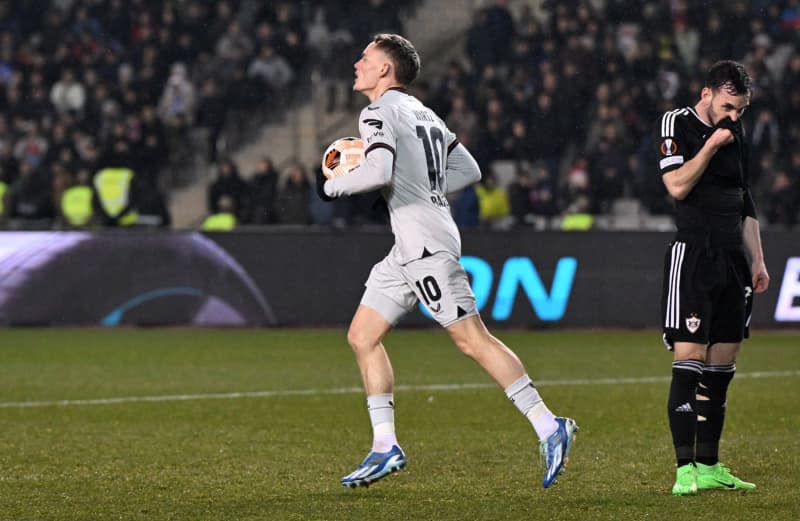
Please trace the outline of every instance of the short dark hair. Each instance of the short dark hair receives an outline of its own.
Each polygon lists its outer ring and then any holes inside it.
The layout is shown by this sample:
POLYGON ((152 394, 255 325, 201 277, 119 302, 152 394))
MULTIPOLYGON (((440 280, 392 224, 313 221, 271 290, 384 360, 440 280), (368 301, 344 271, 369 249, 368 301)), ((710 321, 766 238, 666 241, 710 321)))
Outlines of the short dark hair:
POLYGON ((382 33, 374 36, 373 41, 376 47, 380 49, 386 53, 395 65, 395 76, 398 82, 404 85, 408 85, 416 79, 419 73, 421 65, 419 54, 411 42, 402 36, 395 34, 382 33))
POLYGON ((732 95, 746 95, 750 93, 751 79, 745 68, 741 63, 731 60, 723 60, 714 63, 708 71, 705 81, 705 86, 714 90, 722 89, 732 95))

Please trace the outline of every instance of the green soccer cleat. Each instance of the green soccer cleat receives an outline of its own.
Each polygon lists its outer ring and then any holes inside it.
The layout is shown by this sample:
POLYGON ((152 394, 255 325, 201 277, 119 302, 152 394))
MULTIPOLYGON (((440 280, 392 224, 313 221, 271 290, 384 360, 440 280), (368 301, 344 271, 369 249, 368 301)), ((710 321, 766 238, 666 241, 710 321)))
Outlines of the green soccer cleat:
POLYGON ((677 496, 694 495, 698 493, 697 470, 694 464, 690 463, 685 465, 681 466, 676 469, 676 480, 672 490, 672 494, 677 496))
POLYGON ((713 465, 705 465, 701 463, 697 463, 697 488, 701 490, 721 489, 724 490, 750 490, 756 488, 755 484, 744 481, 731 474, 728 468, 723 464, 719 462, 713 465))

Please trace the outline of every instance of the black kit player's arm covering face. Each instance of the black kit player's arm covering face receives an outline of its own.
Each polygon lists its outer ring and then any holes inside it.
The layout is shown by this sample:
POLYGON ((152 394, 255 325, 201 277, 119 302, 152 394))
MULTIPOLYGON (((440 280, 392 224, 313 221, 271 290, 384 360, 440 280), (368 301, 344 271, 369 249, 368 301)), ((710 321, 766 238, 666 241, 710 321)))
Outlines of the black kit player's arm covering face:
POLYGON ((743 138, 743 128, 740 120, 734 121, 729 117, 725 117, 716 124, 717 128, 721 128, 729 130, 733 135, 738 142, 742 142, 743 138))

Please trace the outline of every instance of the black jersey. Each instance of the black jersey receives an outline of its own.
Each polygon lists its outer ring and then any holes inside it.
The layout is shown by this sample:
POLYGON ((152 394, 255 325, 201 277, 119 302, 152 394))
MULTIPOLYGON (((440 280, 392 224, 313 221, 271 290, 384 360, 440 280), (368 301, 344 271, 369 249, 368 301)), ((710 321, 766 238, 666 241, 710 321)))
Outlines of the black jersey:
MULTIPOLYGON (((738 141, 722 147, 716 152, 698 182, 684 200, 675 200, 675 220, 678 231, 709 233, 741 239, 741 225, 744 215, 750 213, 747 207, 753 202, 749 192, 746 168, 747 145, 738 141)), ((658 146, 659 167, 662 175, 678 168, 695 156, 716 128, 703 121, 691 106, 667 112, 660 118, 656 138, 658 146)))

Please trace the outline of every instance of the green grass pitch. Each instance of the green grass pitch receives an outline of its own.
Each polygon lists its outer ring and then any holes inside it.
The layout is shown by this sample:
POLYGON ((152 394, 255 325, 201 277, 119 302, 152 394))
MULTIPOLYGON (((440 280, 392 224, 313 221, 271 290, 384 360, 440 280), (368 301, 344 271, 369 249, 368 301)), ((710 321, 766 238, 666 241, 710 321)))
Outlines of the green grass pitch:
POLYGON ((343 330, 47 329, 0 329, 0 520, 611 520, 800 520, 800 339, 797 333, 756 332, 744 347, 731 390, 721 458, 741 477, 759 484, 751 493, 714 491, 687 498, 672 498, 673 458, 665 408, 671 359, 656 331, 495 332, 520 355, 549 406, 558 414, 574 416, 581 428, 568 468, 557 485, 544 491, 534 431, 476 364, 459 354, 441 330, 398 330, 386 339, 397 377, 396 410, 398 436, 409 458, 409 468, 366 489, 346 490, 337 481, 363 458, 372 439, 359 376, 343 330))

